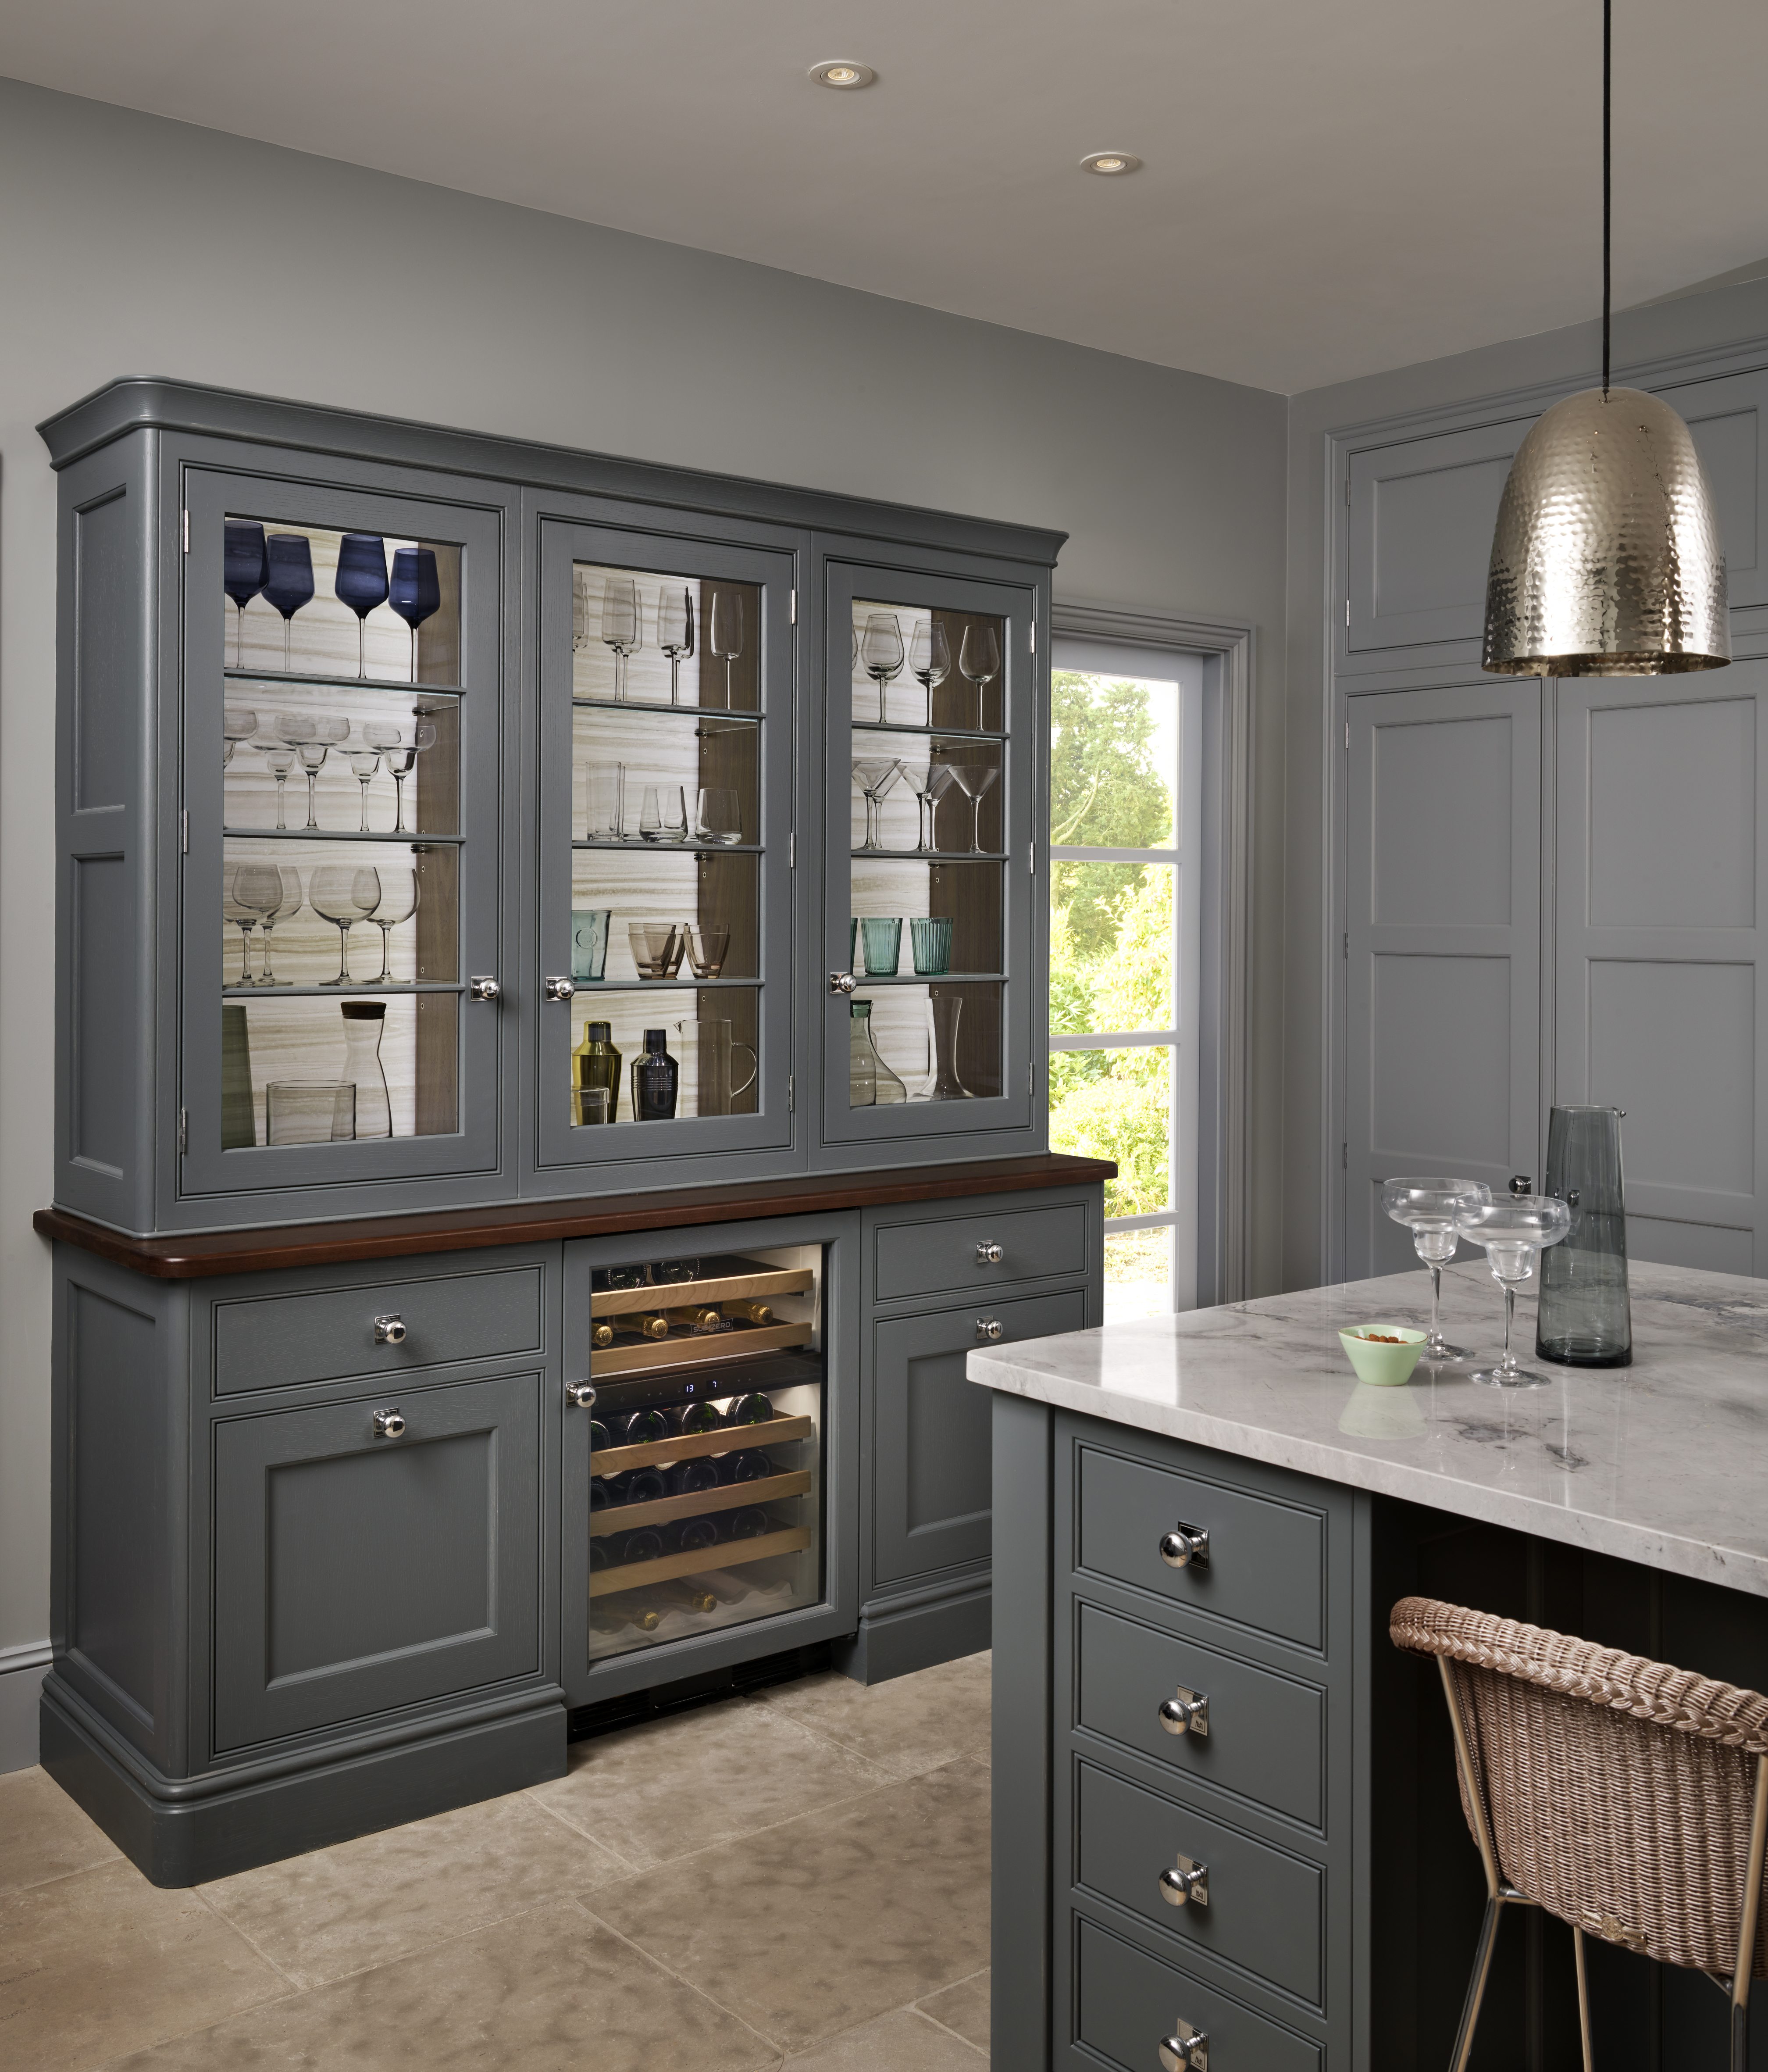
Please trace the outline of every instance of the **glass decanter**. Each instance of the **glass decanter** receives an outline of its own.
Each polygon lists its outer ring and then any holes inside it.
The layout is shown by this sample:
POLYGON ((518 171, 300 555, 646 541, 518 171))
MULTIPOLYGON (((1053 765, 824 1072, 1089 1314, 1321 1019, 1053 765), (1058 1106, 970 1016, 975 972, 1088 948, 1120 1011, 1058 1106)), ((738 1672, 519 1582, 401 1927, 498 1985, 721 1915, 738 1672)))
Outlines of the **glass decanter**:
POLYGON ((850 1107, 865 1107, 901 1103, 908 1100, 905 1083, 884 1062, 875 1046, 871 1021, 872 1002, 868 999, 854 999, 851 1004, 850 1040, 850 1107))
POLYGON ((933 995, 929 997, 928 1011, 931 1029, 933 1063, 930 1076, 913 1097, 918 1100, 942 1100, 975 1097, 959 1077, 956 1063, 957 1038, 963 1005, 962 997, 956 994, 933 995))
POLYGON ((355 1084, 357 1139, 391 1137, 389 1096, 379 1053, 386 1010, 384 1001, 346 1001, 339 1003, 343 1023, 346 1055, 340 1082, 355 1084))

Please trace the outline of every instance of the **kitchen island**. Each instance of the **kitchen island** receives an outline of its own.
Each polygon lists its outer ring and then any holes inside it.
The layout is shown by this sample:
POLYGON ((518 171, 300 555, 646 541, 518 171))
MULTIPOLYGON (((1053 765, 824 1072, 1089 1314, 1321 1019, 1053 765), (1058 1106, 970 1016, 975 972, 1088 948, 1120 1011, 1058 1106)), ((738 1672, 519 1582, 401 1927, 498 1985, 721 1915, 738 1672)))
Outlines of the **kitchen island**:
MULTIPOLYGON (((1164 2038, 1202 2032, 1213 2072, 1410 2072, 1446 2063, 1483 1897, 1478 1860, 1457 1804, 1449 1731, 1434 1675, 1388 1642, 1388 1609, 1412 1591, 1530 1620, 1760 1689, 1768 1672, 1768 1285, 1750 1279, 1639 1264, 1632 1268, 1635 1363, 1626 1370, 1541 1369, 1547 1387, 1503 1392, 1472 1383, 1472 1361, 1421 1366, 1402 1389, 1360 1385, 1336 1336, 1349 1323, 1423 1322, 1430 1290, 1422 1272, 973 1352, 969 1375, 996 1392, 995 2046, 1002 2068, 1085 2064, 1157 2072, 1164 2038)), ((1599 2050, 1667 2072, 1724 2063, 1725 2004, 1704 1981, 1604 1947, 1591 1951, 1599 2050)), ((1533 1913, 1506 1929, 1475 2063, 1546 2068, 1577 2061, 1569 1933, 1533 1913)), ((1485 1359, 1502 1334, 1502 1294, 1479 1260, 1445 1272, 1444 1330, 1485 1359)), ((1532 1347, 1532 1302, 1518 1303, 1518 1347, 1532 1347)), ((1768 2066, 1768 2022, 1760 2022, 1754 2063, 1768 2066)))

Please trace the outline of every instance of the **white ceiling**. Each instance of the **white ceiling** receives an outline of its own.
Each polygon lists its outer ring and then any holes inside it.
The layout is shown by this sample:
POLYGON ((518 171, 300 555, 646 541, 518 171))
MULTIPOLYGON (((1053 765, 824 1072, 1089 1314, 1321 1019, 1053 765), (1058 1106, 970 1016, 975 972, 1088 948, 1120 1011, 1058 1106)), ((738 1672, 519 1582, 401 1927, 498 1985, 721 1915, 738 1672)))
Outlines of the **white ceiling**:
MULTIPOLYGON (((1288 392, 1586 319, 1598 309, 1599 0, 15 0, 0 28, 0 72, 47 86, 1163 364, 1288 392), (842 94, 808 83, 806 68, 833 56, 873 64, 876 85, 842 94), (1140 154, 1145 170, 1114 181, 1080 173, 1079 156, 1106 147, 1140 154)), ((1762 0, 1615 0, 1616 301, 1624 306, 1745 266, 1768 250, 1768 125, 1761 117, 1768 17, 1762 0)))

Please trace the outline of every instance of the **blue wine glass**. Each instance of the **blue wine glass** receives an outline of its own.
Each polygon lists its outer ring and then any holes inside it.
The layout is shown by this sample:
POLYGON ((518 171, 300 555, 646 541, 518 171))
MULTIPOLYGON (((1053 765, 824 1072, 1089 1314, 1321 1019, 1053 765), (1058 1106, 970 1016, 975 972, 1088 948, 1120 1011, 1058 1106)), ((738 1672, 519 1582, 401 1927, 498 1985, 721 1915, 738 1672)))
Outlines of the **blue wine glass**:
POLYGON ((235 667, 243 668, 243 617, 245 604, 263 588, 268 573, 265 535, 260 522, 226 520, 224 559, 224 589, 236 606, 237 617, 235 667))
POLYGON ((285 624, 284 672, 290 670, 290 639, 293 615, 313 598, 315 588, 310 542, 306 536, 273 532, 266 538, 267 574, 261 590, 265 598, 282 615, 285 624))
POLYGON ((334 594, 359 617, 359 678, 366 679, 365 624, 367 614, 388 598, 388 581, 384 541, 381 536, 350 532, 342 535, 334 581, 334 594))
POLYGON ((436 553, 430 549, 417 547, 396 549, 394 552, 388 599, 393 610, 406 622, 410 630, 411 654, 409 682, 417 683, 416 631, 419 626, 437 611, 441 600, 436 553))

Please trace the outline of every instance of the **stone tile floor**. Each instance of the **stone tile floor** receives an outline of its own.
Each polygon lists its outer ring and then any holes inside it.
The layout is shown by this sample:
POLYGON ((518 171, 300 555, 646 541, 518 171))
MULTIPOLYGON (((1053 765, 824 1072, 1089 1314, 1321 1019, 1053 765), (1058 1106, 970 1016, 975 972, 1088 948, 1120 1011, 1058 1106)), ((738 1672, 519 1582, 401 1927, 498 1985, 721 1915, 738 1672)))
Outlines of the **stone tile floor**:
POLYGON ((867 1689, 832 1673, 573 1745, 568 1775, 527 1790, 179 1893, 152 1888, 39 1770, 0 1777, 0 2062, 10 2072, 451 2071, 494 2066, 501 2072, 763 2072, 790 2060, 794 2072, 976 2072, 988 2048, 988 1658, 985 1654, 867 1689))

